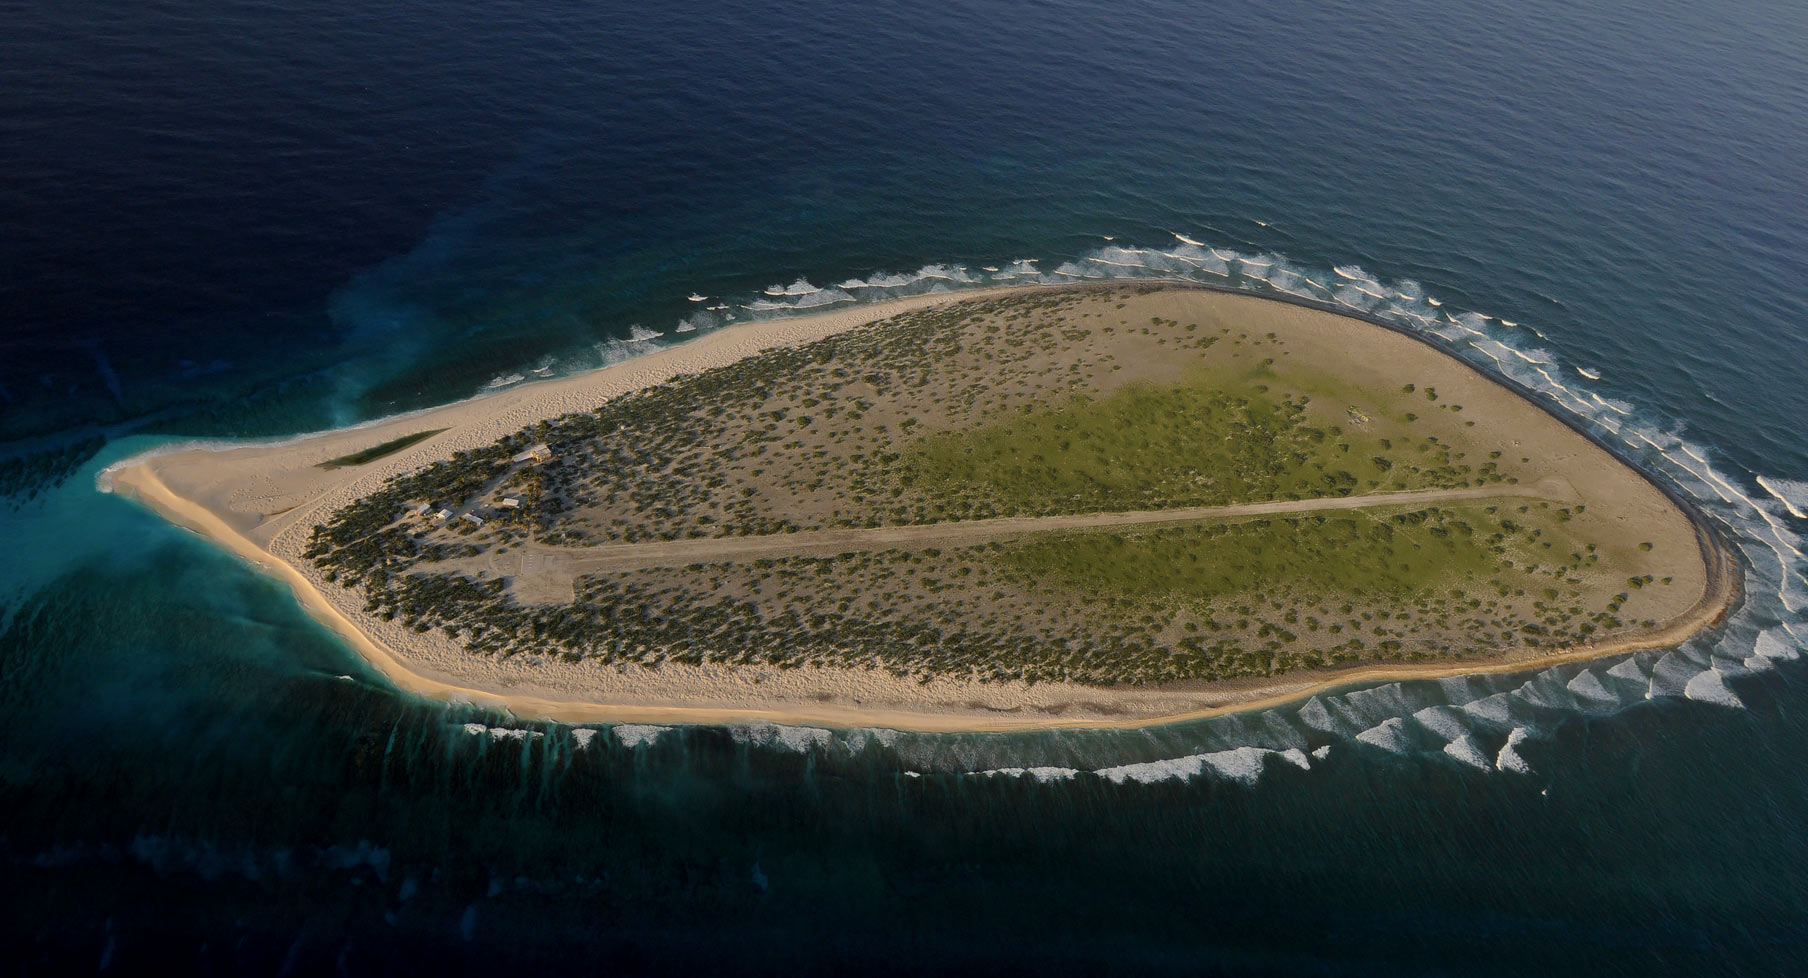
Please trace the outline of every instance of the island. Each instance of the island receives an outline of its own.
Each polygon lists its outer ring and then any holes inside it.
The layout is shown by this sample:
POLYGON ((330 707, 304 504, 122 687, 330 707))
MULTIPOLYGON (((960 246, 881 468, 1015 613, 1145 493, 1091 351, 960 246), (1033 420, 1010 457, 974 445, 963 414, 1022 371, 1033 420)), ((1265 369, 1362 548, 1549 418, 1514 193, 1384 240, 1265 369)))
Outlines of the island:
POLYGON ((402 689, 571 722, 772 722, 942 730, 1151 724, 1282 702, 1341 684, 1519 669, 1678 643, 1720 619, 1736 598, 1731 552, 1687 503, 1522 391, 1403 329, 1308 304, 1179 285, 1121 284, 1006 289, 932 296, 732 327, 613 366, 363 426, 270 444, 198 446, 131 459, 106 473, 112 488, 228 547, 288 583, 304 605, 402 689))

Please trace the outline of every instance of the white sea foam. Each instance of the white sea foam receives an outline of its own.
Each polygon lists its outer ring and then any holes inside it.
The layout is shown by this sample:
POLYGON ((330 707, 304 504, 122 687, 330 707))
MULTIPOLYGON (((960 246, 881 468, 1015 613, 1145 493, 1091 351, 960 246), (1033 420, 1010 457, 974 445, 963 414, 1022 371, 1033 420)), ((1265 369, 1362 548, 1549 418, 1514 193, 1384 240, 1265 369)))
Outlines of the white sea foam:
POLYGON ((1630 416, 1634 410, 1632 405, 1625 402, 1601 397, 1599 394, 1591 392, 1590 397, 1599 405, 1622 416, 1630 416))
POLYGON ((1372 297, 1367 293, 1351 285, 1346 285, 1335 293, 1332 298, 1339 303, 1357 311, 1368 312, 1374 307, 1375 303, 1372 297))
POLYGON ((1096 774, 1118 784, 1133 781, 1146 784, 1167 780, 1184 780, 1196 777, 1205 769, 1204 755, 1191 755, 1184 757, 1129 764, 1095 770, 1096 774))
POLYGON ((1487 721, 1504 726, 1512 721, 1512 707, 1507 693, 1498 693, 1463 704, 1464 712, 1477 719, 1487 721))
POLYGON ((1566 687, 1575 695, 1584 700, 1604 702, 1617 702, 1618 698, 1611 692, 1593 672, 1585 669, 1570 680, 1566 687))
POLYGON ((932 279, 961 284, 972 284, 978 281, 965 267, 958 265, 933 264, 925 266, 918 270, 917 275, 924 279, 932 279))
POLYGON ((821 290, 802 277, 798 277, 790 286, 776 285, 769 286, 764 290, 766 295, 775 297, 782 296, 795 297, 809 295, 821 290))
POLYGON ((495 377, 486 384, 484 389, 492 391, 523 382, 525 378, 523 374, 515 373, 495 377))
POLYGON ((1359 709, 1347 693, 1346 695, 1330 697, 1320 702, 1320 710, 1324 713, 1323 725, 1316 728, 1325 732, 1349 737, 1373 725, 1375 720, 1359 709))
POLYGON ((837 284, 836 288, 844 290, 883 289, 900 288, 913 283, 916 279, 901 275, 881 273, 876 273, 865 279, 849 279, 837 284))
POLYGON ((1572 708, 1576 705, 1574 696, 1570 693, 1554 672, 1543 672, 1535 674, 1513 691, 1511 695, 1522 702, 1541 708, 1552 709, 1563 709, 1572 708))
POLYGON ((1385 720, 1373 727, 1364 730, 1356 735, 1357 740, 1393 753, 1406 753, 1410 746, 1403 732, 1404 721, 1397 717, 1385 720))
POLYGON ((1203 762, 1218 776, 1247 785, 1253 785, 1258 782, 1264 770, 1265 760, 1269 755, 1279 753, 1267 749, 1251 747, 1240 747, 1232 750, 1214 752, 1202 755, 1203 762))
POLYGON ((1470 735, 1463 734, 1446 744, 1443 749, 1443 753, 1461 763, 1482 770, 1489 770, 1495 767, 1470 735))
POLYGON ((621 746, 631 748, 653 744, 663 735, 674 729, 668 726, 633 724, 619 724, 608 728, 621 746))
POLYGON ((1464 736, 1468 733, 1470 725, 1466 717, 1457 708, 1447 705, 1436 705, 1419 710, 1413 714, 1413 719, 1429 731, 1448 741, 1464 736))
POLYGON ((715 307, 707 307, 692 314, 678 323, 675 328, 675 333, 682 334, 694 332, 699 330, 716 328, 723 324, 723 320, 715 314, 715 307))
MULTIPOLYGON (((1481 323, 1477 320, 1475 325, 1471 325, 1466 319, 1474 314, 1466 314, 1461 318, 1451 315, 1447 310, 1443 314, 1443 322, 1455 327, 1459 331, 1475 337, 1484 337, 1488 336, 1480 327, 1481 323)), ((1503 344, 1495 343, 1494 348, 1504 350, 1508 349, 1503 344)), ((1439 333, 1454 340, 1454 335, 1447 332, 1439 333)))
POLYGON ((1085 266, 1072 262, 1064 262, 1055 269, 1051 274, 1068 277, 1079 278, 1101 278, 1107 274, 1101 269, 1089 265, 1085 266))
POLYGON ((1298 749, 1282 751, 1246 746, 1227 750, 1100 769, 1093 773, 1119 784, 1131 781, 1147 784, 1168 780, 1186 780, 1197 777, 1209 770, 1223 778, 1247 785, 1254 785, 1260 778, 1268 755, 1279 755, 1297 766, 1306 767, 1309 763, 1298 749))
POLYGON ((1298 713, 1299 719, 1308 726, 1321 731, 1329 732, 1334 729, 1333 719, 1324 703, 1318 696, 1314 695, 1307 700, 1301 707, 1298 713))
POLYGON ((581 727, 572 729, 571 735, 578 750, 586 750, 598 731, 593 728, 585 728, 581 727))
POLYGON ((791 307, 800 310, 813 309, 838 303, 856 301, 853 296, 840 289, 826 289, 798 298, 791 307))
POLYGON ((1641 666, 1637 655, 1624 660, 1607 670, 1607 675, 1614 678, 1636 683, 1643 687, 1648 681, 1649 675, 1641 666))
POLYGON ((1215 249, 1210 255, 1194 252, 1189 254, 1187 249, 1177 249, 1171 256, 1186 263, 1191 269, 1217 277, 1227 277, 1231 272, 1227 261, 1217 256, 1215 249))
POLYGON ((1072 768, 1045 766, 1023 767, 1003 768, 974 772, 982 776, 1029 777, 1041 783, 1053 783, 1069 780, 1083 772, 1072 768))
POLYGON ((1796 643, 1793 636, 1786 628, 1780 626, 1760 632, 1754 643, 1754 654, 1769 660, 1794 660, 1802 655, 1801 647, 1796 643))
POLYGON ((1798 519, 1808 519, 1808 482, 1758 475, 1756 479, 1757 484, 1780 502, 1790 515, 1798 519))
POLYGON ((760 723, 736 725, 729 728, 730 735, 737 742, 784 749, 792 752, 803 753, 814 747, 825 747, 835 742, 835 731, 821 728, 760 723))
POLYGON ((543 732, 516 728, 498 727, 493 727, 477 722, 462 723, 462 729, 466 734, 477 736, 488 734, 494 741, 511 740, 524 741, 528 739, 540 739, 544 736, 543 732))
POLYGON ((1682 657, 1678 650, 1671 650, 1659 658, 1652 668, 1647 694, 1648 699, 1666 696, 1675 697, 1684 695, 1689 681, 1693 679, 1699 670, 1682 657))
POLYGON ((1195 247, 1204 247, 1203 242, 1198 241, 1177 232, 1171 232, 1176 239, 1185 244, 1195 247))
POLYGON ((1502 771, 1521 774, 1530 774, 1532 769, 1529 764, 1518 752, 1517 747, 1529 738, 1529 731, 1524 727, 1514 727, 1496 758, 1495 767, 1502 771))
POLYGON ((1711 669, 1694 676, 1684 687, 1684 696, 1689 699, 1734 708, 1743 708, 1744 704, 1733 691, 1726 686, 1723 675, 1718 671, 1711 669))
POLYGON ((1297 274, 1285 269, 1277 269, 1270 276, 1268 280, 1270 285, 1282 292, 1303 299, 1314 299, 1315 297, 1304 290, 1304 279, 1297 274))
POLYGON ((1350 707, 1352 716, 1361 717, 1364 726, 1371 726, 1383 719, 1393 716, 1403 716, 1410 712, 1413 705, 1402 683, 1392 682, 1370 688, 1353 690, 1336 698, 1350 707))

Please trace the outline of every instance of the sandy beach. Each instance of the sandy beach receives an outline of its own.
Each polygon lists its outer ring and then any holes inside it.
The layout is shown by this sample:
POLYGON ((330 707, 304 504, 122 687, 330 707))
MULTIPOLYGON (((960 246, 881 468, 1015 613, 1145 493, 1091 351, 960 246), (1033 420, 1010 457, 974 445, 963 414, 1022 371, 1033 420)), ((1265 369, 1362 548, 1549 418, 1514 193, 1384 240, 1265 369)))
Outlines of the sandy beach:
POLYGON ((393 477, 559 415, 592 409, 611 398, 782 346, 800 345, 906 311, 1018 291, 1001 290, 917 297, 827 313, 741 324, 582 375, 530 384, 377 423, 264 444, 192 446, 129 459, 108 470, 103 482, 170 520, 200 533, 288 585, 309 614, 331 628, 398 688, 417 695, 507 709, 518 715, 570 722, 715 723, 748 721, 929 730, 999 730, 1012 728, 1142 726, 1266 706, 1352 683, 1520 670, 1678 643, 1720 618, 1735 600, 1737 574, 1729 555, 1644 477, 1521 397, 1442 352, 1360 320, 1244 296, 1176 289, 1186 303, 1292 328, 1360 337, 1369 357, 1423 356, 1453 390, 1462 387, 1474 416, 1491 419, 1531 453, 1549 451, 1573 483, 1622 501, 1667 553, 1700 555, 1698 565, 1679 568, 1676 607, 1652 629, 1564 651, 1528 650, 1496 660, 1424 665, 1375 665, 1262 680, 1140 688, 900 679, 883 672, 840 669, 766 670, 748 667, 599 665, 530 655, 501 660, 474 656, 438 633, 423 635, 363 614, 361 595, 330 583, 301 555, 314 524, 393 477), (363 466, 322 470, 319 463, 432 428, 444 431, 363 466))

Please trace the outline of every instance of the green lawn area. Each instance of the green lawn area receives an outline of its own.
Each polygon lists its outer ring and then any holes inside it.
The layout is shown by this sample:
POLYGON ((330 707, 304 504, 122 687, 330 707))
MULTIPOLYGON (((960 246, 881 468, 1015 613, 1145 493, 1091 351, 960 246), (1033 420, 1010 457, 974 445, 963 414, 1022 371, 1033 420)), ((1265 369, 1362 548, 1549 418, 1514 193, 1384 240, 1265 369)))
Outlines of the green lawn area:
POLYGON ((447 429, 441 428, 410 434, 379 444, 367 449, 335 458, 317 465, 323 469, 332 469, 360 465, 405 449, 447 429))
MULTIPOLYGON (((1352 421, 1307 423, 1311 394, 1286 389, 1268 365, 1244 371, 1210 370, 1174 385, 1135 384, 1096 400, 1077 395, 1063 403, 985 424, 975 429, 929 434, 907 447, 898 472, 904 485, 935 500, 983 503, 998 513, 1025 514, 1121 510, 1350 495, 1367 491, 1466 486, 1475 478, 1469 467, 1453 463, 1449 448, 1432 440, 1387 439, 1352 421)), ((1314 413, 1344 421, 1344 405, 1334 401, 1335 411, 1314 413)), ((1379 406, 1365 405, 1362 410, 1380 416, 1379 406)))
POLYGON ((1033 582, 1138 598, 1208 600, 1238 594, 1379 594, 1406 596, 1499 574, 1500 559, 1487 539, 1500 529, 1480 508, 1435 508, 1370 515, 1258 518, 1231 523, 1172 526, 1137 532, 1077 532, 1042 537, 1004 550, 998 558, 1033 582))

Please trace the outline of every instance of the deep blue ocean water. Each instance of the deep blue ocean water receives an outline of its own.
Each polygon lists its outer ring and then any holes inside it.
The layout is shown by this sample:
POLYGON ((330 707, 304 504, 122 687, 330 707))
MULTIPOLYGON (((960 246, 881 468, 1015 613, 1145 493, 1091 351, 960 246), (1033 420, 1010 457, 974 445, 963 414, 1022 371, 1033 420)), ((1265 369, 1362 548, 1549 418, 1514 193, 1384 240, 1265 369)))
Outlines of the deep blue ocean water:
POLYGON ((1801 550, 1808 493, 1808 68, 1808 8, 1778 3, 1122 2, 515 4, 152 0, 133 4, 0 3, 0 751, 0 955, 14 971, 388 972, 508 964, 631 973, 860 973, 1783 974, 1808 970, 1808 595, 1801 550), (1340 302, 1437 333, 1468 359, 1527 384, 1697 500, 1745 552, 1748 600, 1725 628, 1680 648, 1523 676, 1355 688, 1269 711, 1129 733, 934 736, 767 727, 577 729, 414 700, 391 691, 272 581, 96 486, 106 464, 174 440, 288 435, 469 396, 518 376, 585 369, 739 319, 933 289, 1098 277, 1177 277, 1340 302))

